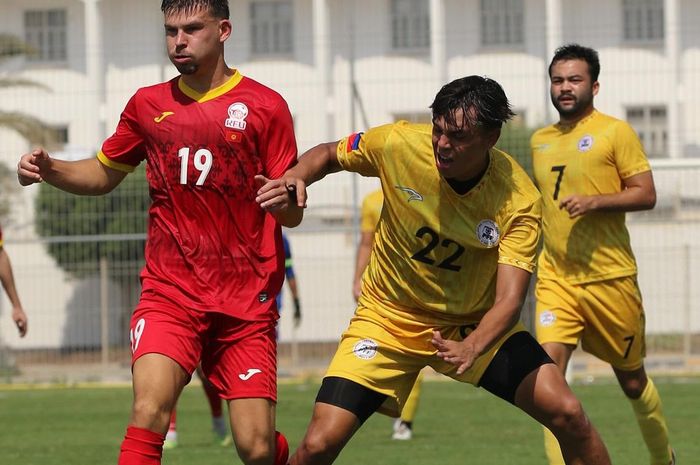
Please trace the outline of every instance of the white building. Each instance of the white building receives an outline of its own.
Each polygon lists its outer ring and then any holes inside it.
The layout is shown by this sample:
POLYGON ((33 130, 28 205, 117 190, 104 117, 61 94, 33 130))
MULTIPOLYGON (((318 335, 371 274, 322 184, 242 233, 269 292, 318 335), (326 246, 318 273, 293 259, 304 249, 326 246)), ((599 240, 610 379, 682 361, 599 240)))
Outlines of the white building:
MULTIPOLYGON (((676 158, 700 156, 700 41, 700 2, 691 0, 383 0, 229 0, 234 32, 226 46, 228 64, 285 95, 293 114, 300 151, 356 130, 401 118, 429 119, 428 107, 441 84, 468 74, 488 75, 502 84, 523 124, 535 127, 555 120, 549 99, 547 67, 556 46, 575 41, 599 50, 601 61, 601 89, 595 103, 602 111, 628 120, 639 132, 651 157, 676 158)), ((0 72, 33 79, 52 89, 16 88, 0 90, 0 108, 36 115, 55 127, 66 143, 92 154, 114 129, 124 105, 137 88, 171 78, 176 73, 165 55, 160 2, 151 0, 0 0, 0 30, 23 39, 36 48, 37 54, 0 63, 0 72)), ((317 196, 329 204, 349 205, 374 184, 360 180, 359 189, 350 176, 338 175, 335 181, 315 186, 317 196)), ((36 190, 29 188, 19 203, 8 242, 33 239, 31 197, 36 190)), ((12 167, 28 144, 11 132, 0 130, 0 159, 12 167)), ((52 266, 37 244, 16 244, 15 263, 34 256, 32 263, 52 266)), ((69 294, 71 286, 58 278, 53 285, 69 294)), ((352 240, 348 241, 345 256, 352 264, 352 240)), ((34 298, 28 284, 19 284, 24 294, 34 298)), ((350 313, 352 303, 348 289, 346 303, 350 313)), ((3 329, 2 336, 8 341, 10 331, 3 329)))

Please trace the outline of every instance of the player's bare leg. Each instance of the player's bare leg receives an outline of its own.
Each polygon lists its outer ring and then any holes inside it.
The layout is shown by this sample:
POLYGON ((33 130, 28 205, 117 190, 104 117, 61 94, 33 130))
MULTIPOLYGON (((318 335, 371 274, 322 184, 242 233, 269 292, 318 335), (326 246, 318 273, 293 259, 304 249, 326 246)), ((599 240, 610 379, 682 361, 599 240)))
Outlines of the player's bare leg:
POLYGON ((327 465, 332 464, 347 443, 360 426, 358 418, 351 412, 339 407, 323 403, 317 402, 314 407, 312 418, 305 435, 301 443, 290 459, 289 465, 327 465))
POLYGON ((275 403, 268 399, 262 398, 246 398, 228 400, 231 427, 234 441, 238 454, 245 465, 272 465, 275 461, 275 403))
MULTIPOLYGON (((570 360, 575 346, 558 343, 544 343, 543 347, 550 357, 558 366, 562 374, 566 377, 570 360)), ((544 427, 544 438, 545 452, 549 465, 564 465, 564 461, 558 441, 551 431, 544 427)))
POLYGON ((182 390, 191 377, 179 364, 169 357, 159 354, 151 353, 139 357, 133 365, 133 384, 134 398, 131 416, 130 425, 165 434, 168 428, 171 413, 182 390))
POLYGON ((559 367, 551 363, 543 365, 528 375, 522 382, 516 391, 515 404, 550 430, 556 437, 561 448, 564 460, 567 465, 610 465, 610 459, 607 450, 598 433, 585 414, 580 403, 568 386, 559 367))
POLYGON ((118 465, 160 465, 163 445, 170 419, 170 415, 183 388, 189 379, 189 374, 184 370, 173 360, 163 355, 150 353, 139 357, 133 365, 133 387, 134 397, 130 422, 120 448, 118 465))

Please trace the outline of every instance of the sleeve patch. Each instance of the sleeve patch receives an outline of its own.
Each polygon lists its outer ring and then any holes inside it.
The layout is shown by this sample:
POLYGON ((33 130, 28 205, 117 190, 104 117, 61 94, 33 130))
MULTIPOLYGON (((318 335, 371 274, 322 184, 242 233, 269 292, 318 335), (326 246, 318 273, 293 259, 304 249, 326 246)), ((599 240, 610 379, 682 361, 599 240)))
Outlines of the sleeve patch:
POLYGON ((354 150, 357 150, 363 134, 363 132, 357 132, 359 133, 354 133, 349 136, 346 148, 347 153, 349 153, 354 150))

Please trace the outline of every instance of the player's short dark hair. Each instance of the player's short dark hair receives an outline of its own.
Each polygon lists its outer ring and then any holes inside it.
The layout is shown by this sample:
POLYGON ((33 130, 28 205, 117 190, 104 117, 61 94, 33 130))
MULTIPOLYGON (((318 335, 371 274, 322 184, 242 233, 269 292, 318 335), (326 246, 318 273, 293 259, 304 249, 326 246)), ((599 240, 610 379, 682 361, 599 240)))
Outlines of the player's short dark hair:
POLYGON ((559 61, 571 60, 578 59, 586 61, 588 65, 589 72, 592 82, 596 82, 598 79, 600 71, 600 63, 598 53, 597 51, 591 48, 572 43, 557 48, 548 69, 549 75, 551 78, 552 69, 553 65, 559 61))
POLYGON ((161 9, 165 15, 182 12, 191 13, 203 9, 208 10, 213 17, 221 19, 229 19, 230 14, 228 0, 162 0, 161 9))
POLYGON ((437 94, 431 106, 433 120, 439 117, 443 117, 448 125, 460 128, 461 122, 456 121, 456 114, 460 108, 465 116, 464 123, 471 125, 477 125, 489 129, 500 129, 503 123, 507 122, 514 114, 503 88, 494 80, 486 77, 473 75, 457 79, 443 86, 437 94))

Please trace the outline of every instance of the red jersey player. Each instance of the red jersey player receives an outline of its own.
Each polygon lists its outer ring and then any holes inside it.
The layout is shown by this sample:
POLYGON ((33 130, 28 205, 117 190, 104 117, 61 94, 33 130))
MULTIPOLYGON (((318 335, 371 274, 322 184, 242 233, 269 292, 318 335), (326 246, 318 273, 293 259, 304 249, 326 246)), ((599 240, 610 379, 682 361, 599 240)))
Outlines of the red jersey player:
POLYGON ((144 159, 146 163, 151 199, 141 299, 132 316, 130 331, 134 396, 131 419, 121 449, 119 465, 159 464, 170 412, 200 359, 206 376, 229 403, 230 419, 239 455, 245 464, 286 463, 284 438, 275 432, 276 372, 275 322, 278 317, 275 300, 284 278, 284 260, 280 224, 293 227, 301 221, 302 211, 298 206, 262 209, 256 203, 257 188, 269 178, 278 178, 296 162, 296 144, 289 110, 281 95, 229 68, 224 59, 224 43, 232 33, 227 0, 162 0, 168 55, 181 74, 171 81, 138 90, 125 107, 115 133, 106 140, 96 158, 71 162, 52 159, 42 148, 21 157, 17 170, 21 185, 44 181, 75 194, 94 195, 108 193, 144 159))

